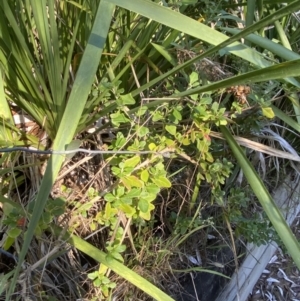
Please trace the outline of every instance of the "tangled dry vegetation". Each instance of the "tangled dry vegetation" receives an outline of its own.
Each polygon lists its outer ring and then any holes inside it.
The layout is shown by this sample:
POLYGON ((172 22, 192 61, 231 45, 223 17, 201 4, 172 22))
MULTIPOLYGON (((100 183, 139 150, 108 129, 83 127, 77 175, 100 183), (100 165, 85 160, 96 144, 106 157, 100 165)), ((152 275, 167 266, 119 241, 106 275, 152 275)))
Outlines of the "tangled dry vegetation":
MULTIPOLYGON (((135 9, 146 8, 146 15, 130 12, 125 1, 116 6, 108 0, 97 1, 86 10, 87 1, 79 1, 76 5, 71 1, 52 1, 53 7, 41 2, 14 1, 0 3, 0 26, 6 29, 0 39, 0 60, 7 67, 4 72, 3 99, 7 108, 0 144, 4 147, 12 127, 10 144, 57 150, 82 147, 86 150, 112 150, 115 154, 42 155, 24 152, 5 153, 0 156, 1 219, 0 290, 4 301, 8 290, 12 292, 11 299, 34 300, 153 300, 151 289, 160 289, 176 300, 210 300, 215 297, 200 295, 205 291, 216 294, 224 279, 237 270, 244 256, 246 242, 264 243, 277 237, 266 214, 262 194, 268 198, 263 182, 270 188, 276 187, 290 167, 298 169, 291 161, 299 162, 297 133, 287 128, 286 124, 297 129, 289 116, 297 115, 293 101, 286 103, 295 93, 291 85, 298 85, 297 79, 289 78, 298 75, 297 63, 270 65, 278 59, 274 53, 262 53, 234 36, 230 43, 221 26, 235 26, 239 17, 243 18, 242 10, 234 11, 234 18, 227 21, 228 11, 217 9, 208 1, 204 1, 208 21, 206 26, 198 19, 201 9, 200 1, 186 4, 191 17, 185 17, 181 1, 140 1, 135 9), (180 19, 185 32, 179 34, 173 16, 180 19), (201 275, 210 280, 204 287, 196 283, 201 275), (234 41, 243 51, 227 48, 234 41), (92 37, 105 37, 95 46, 92 37), (130 150, 130 154, 119 153, 122 149, 130 150), (19 266, 21 273, 11 277, 19 266), (75 244, 71 237, 76 237, 80 243, 75 244), (58 37, 67 37, 66 41, 58 41, 58 37), (207 32, 216 34, 212 40, 207 32), (218 276, 216 281, 206 275, 218 276), (13 280, 18 280, 15 290, 13 280), (90 34, 92 42, 86 42, 90 34), (253 177, 259 185, 253 185, 253 177)), ((269 275, 260 281, 251 298, 297 298, 297 270, 287 271, 288 262, 277 254, 276 267, 269 268, 269 275)), ((269 23, 261 17, 274 11, 268 7, 256 15, 257 22, 247 20, 247 35, 258 31, 251 24, 259 24, 263 30, 269 23)), ((284 6, 279 13, 291 14, 284 6)), ((167 295, 154 292, 162 300, 167 295)), ((288 60, 296 58, 289 53, 288 60)))
MULTIPOLYGON (((132 225, 124 215, 120 214, 117 223, 124 227, 123 242, 127 247, 124 257, 128 266, 176 299, 186 290, 185 284, 193 281, 193 274, 197 272, 197 268, 211 270, 230 276, 237 267, 238 262, 242 259, 244 240, 241 244, 237 239, 232 246, 231 228, 230 224, 225 225, 222 219, 224 212, 219 206, 211 204, 211 191, 209 183, 202 183, 196 198, 197 207, 192 208, 190 204, 195 194, 197 167, 194 160, 185 155, 176 159, 166 159, 165 164, 172 182, 172 188, 161 191, 156 201, 155 217, 148 227, 140 229, 132 225), (232 251, 226 253, 224 246, 232 251), (186 217, 180 220, 178 216, 186 217)), ((66 160, 50 193, 53 199, 65 199, 64 214, 55 219, 56 224, 75 233, 100 249, 105 249, 108 239, 114 239, 105 225, 95 228, 95 218, 99 212, 103 212, 105 204, 103 197, 107 191, 111 191, 114 181, 110 166, 102 155, 92 155, 77 154, 66 160)), ((88 275, 97 268, 98 264, 63 241, 55 238, 49 229, 32 241, 26 263, 31 269, 20 276, 19 293, 24 299, 51 296, 59 300, 77 300, 84 296, 88 300, 101 295, 101 289, 96 287, 88 275)), ((12 161, 8 161, 6 167, 12 170, 18 166, 29 166, 22 170, 25 179, 23 185, 10 187, 24 208, 36 196, 48 157, 24 153, 15 155, 12 161)), ((113 127, 94 134, 97 129, 93 128, 77 137, 85 143, 81 146, 90 150, 102 148, 107 149, 115 135, 113 127)), ((153 300, 111 272, 106 274, 117 286, 114 291, 114 300, 153 300)), ((201 66, 195 65, 199 72, 215 80, 231 74, 217 62, 206 60, 201 66)), ((28 132, 34 128, 41 132, 41 128, 15 107, 15 119, 27 120, 21 127, 28 132)), ((2 255, 3 272, 8 272, 14 266, 14 260, 2 255)), ((225 95, 230 93, 236 97, 240 90, 228 90, 225 95)), ((22 227, 25 232, 26 220, 22 227)), ((45 144, 45 140, 41 139, 40 143, 45 144)), ((253 214, 258 208, 248 214, 253 214)), ((22 239, 16 241, 22 244, 22 239)), ((195 55, 191 51, 188 55, 195 55)), ((266 171, 262 167, 262 174, 266 171)))

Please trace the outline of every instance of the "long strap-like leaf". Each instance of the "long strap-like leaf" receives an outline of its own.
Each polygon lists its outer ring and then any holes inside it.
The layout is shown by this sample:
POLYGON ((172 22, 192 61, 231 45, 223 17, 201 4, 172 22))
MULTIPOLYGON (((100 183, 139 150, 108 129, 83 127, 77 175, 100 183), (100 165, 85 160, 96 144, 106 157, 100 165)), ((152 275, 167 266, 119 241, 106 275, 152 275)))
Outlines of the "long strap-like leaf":
POLYGON ((280 211, 277 207, 272 197, 268 191, 260 178, 254 169, 252 165, 248 160, 244 153, 233 137, 229 131, 225 126, 221 126, 220 128, 230 147, 234 155, 243 171, 244 175, 246 176, 247 180, 256 196, 260 202, 263 208, 274 227, 279 236, 280 237, 297 266, 300 270, 300 245, 297 241, 290 228, 287 224, 280 211))
MULTIPOLYGON (((114 8, 113 4, 103 0, 100 2, 88 43, 83 55, 81 63, 71 92, 70 97, 55 139, 53 147, 54 150, 64 150, 73 138, 85 105, 86 100, 90 91, 102 53, 108 32, 114 8)), ((19 257, 19 261, 7 295, 5 300, 9 301, 11 295, 14 290, 18 275, 28 250, 36 228, 47 201, 54 182, 61 167, 64 157, 62 156, 52 156, 49 160, 41 185, 31 219, 29 223, 24 242, 19 257)), ((45 6, 47 2, 43 2, 45 6)))

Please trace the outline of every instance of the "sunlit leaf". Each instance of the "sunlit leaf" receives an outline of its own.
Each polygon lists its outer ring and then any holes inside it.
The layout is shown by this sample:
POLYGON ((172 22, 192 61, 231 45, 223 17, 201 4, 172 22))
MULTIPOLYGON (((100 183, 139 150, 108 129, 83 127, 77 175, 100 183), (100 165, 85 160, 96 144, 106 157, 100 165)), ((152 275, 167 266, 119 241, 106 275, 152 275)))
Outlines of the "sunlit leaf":
POLYGON ((159 177, 152 179, 154 183, 160 187, 164 187, 167 188, 171 187, 171 183, 166 177, 160 176, 159 177))
POLYGON ((12 238, 16 238, 22 233, 22 229, 15 227, 10 228, 7 232, 7 235, 12 238))
POLYGON ((135 101, 131 94, 127 94, 125 95, 121 95, 117 100, 117 104, 120 105, 130 105, 135 104, 135 101))
POLYGON ((159 193, 160 189, 161 188, 157 185, 153 184, 147 184, 146 189, 147 193, 151 194, 156 195, 159 193))
POLYGON ((138 117, 139 115, 139 117, 144 115, 148 110, 149 109, 145 106, 142 106, 142 108, 141 106, 136 114, 138 117))
POLYGON ((118 211, 116 208, 112 208, 111 204, 109 201, 107 204, 106 202, 105 209, 105 216, 108 217, 114 216, 118 211))
POLYGON ((121 204, 119 208, 120 209, 125 213, 127 217, 130 217, 134 215, 136 211, 133 207, 127 204, 121 204))
POLYGON ((165 127, 168 132, 173 135, 175 135, 177 130, 177 127, 174 125, 166 125, 165 127))
POLYGON ((145 127, 141 126, 143 127, 137 127, 137 131, 136 129, 137 134, 139 137, 143 137, 147 135, 149 132, 149 128, 145 127))
POLYGON ((149 146, 149 150, 154 151, 155 150, 157 146, 153 143, 150 143, 149 146))
POLYGON ((271 119, 275 117, 275 115, 271 107, 262 107, 261 110, 262 108, 262 112, 264 116, 271 119))
POLYGON ((142 171, 141 174, 141 178, 144 182, 148 182, 149 176, 149 174, 147 170, 146 169, 142 171))
POLYGON ((111 202, 115 200, 116 198, 116 196, 110 193, 109 193, 105 195, 104 198, 107 202, 111 202))
POLYGON ((144 186, 144 184, 140 179, 133 175, 129 175, 131 176, 126 176, 121 178, 121 180, 128 189, 131 189, 131 187, 138 187, 140 188, 144 186))
POLYGON ((112 122, 114 125, 118 126, 122 123, 126 123, 130 121, 125 115, 124 113, 118 112, 119 113, 114 113, 110 115, 112 122))
POLYGON ((181 141, 183 145, 187 145, 186 146, 191 144, 191 142, 188 137, 184 137, 186 138, 182 139, 182 141, 181 141))
POLYGON ((149 208, 147 212, 145 213, 144 213, 140 211, 139 214, 140 217, 146 220, 150 220, 151 218, 151 212, 155 207, 154 205, 150 203, 149 206, 149 208))
POLYGON ((141 212, 146 213, 147 213, 147 212, 149 208, 149 202, 143 198, 141 198, 138 203, 138 208, 139 208, 141 212))
POLYGON ((140 161, 140 156, 135 156, 131 158, 126 160, 124 163, 124 167, 136 167, 138 163, 139 165, 140 161))

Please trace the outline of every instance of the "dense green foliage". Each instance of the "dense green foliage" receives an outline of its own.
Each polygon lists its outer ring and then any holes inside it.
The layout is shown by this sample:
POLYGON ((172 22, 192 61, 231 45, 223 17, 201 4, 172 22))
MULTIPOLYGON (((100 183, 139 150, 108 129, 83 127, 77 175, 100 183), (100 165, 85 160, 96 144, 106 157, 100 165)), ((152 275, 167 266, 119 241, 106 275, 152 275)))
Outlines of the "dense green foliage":
MULTIPOLYGON (((89 294, 97 301, 96 292, 109 299, 116 289, 116 275, 121 276, 157 300, 171 300, 155 277, 138 276, 134 256, 146 266, 151 265, 167 273, 166 263, 181 250, 181 246, 194 234, 228 225, 234 227, 236 236, 258 243, 269 241, 274 228, 299 268, 300 247, 265 186, 251 149, 262 155, 259 160, 265 154, 289 160, 299 161, 298 155, 277 151, 278 144, 258 144, 263 129, 290 128, 294 132, 285 138, 292 144, 299 129, 299 104, 297 92, 300 86, 299 21, 294 13, 300 9, 300 1, 289 1, 287 6, 278 1, 248 1, 239 7, 226 1, 213 2, 197 0, 152 1, 148 0, 54 1, 15 0, 0 2, 0 59, 1 65, 0 92, 0 147, 28 146, 61 151, 75 147, 70 142, 77 138, 83 147, 114 151, 113 155, 103 153, 98 160, 99 169, 87 186, 67 187, 66 182, 59 182, 71 159, 58 154, 32 162, 19 153, 1 154, 0 200, 3 205, 3 226, 8 233, 2 247, 5 251, 20 245, 17 266, 3 276, 9 285, 2 284, 0 289, 9 301, 15 290, 23 261, 28 259, 32 240, 40 242, 50 235, 58 243, 61 239, 100 263, 100 267, 87 274, 90 284, 88 289, 79 289, 76 298, 89 294), (13 110, 20 115, 21 110, 41 131, 42 136, 16 125, 13 110), (267 217, 247 216, 250 206, 255 202, 255 194, 267 217), (85 227, 90 235, 103 230, 104 242, 99 239, 86 241, 80 227, 82 219, 86 223, 85 227), (156 237, 157 223, 167 224, 168 236, 156 237), (58 227, 59 218, 68 214, 71 221, 65 229, 58 227), (173 193, 184 177, 186 188, 178 188, 172 202, 168 202, 168 192, 173 193), (32 190, 26 190, 26 173, 34 171, 36 181, 31 173, 32 190), (82 191, 83 198, 72 197, 72 190, 82 191), (60 188, 60 195, 54 198, 54 184, 60 188), (236 175, 243 173, 246 178, 239 181, 236 175), (208 207, 218 213, 208 216, 208 207), (103 144, 103 133, 111 138, 103 144), (120 154, 121 149, 135 154, 120 154), (102 182, 98 188, 94 184, 95 180, 102 182), (257 235, 267 229, 266 236, 257 235), (148 278, 157 283, 157 287, 151 284, 148 278)), ((55 297, 55 291, 48 294, 55 297)))

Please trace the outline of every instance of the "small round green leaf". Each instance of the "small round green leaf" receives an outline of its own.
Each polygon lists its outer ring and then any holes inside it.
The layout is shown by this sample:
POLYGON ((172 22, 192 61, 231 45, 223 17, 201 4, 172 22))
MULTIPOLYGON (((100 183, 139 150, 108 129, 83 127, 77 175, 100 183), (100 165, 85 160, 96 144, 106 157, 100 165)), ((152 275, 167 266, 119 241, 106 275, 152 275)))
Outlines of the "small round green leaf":
POLYGON ((176 126, 174 125, 166 125, 165 129, 172 135, 175 135, 176 133, 176 126))
POLYGON ((12 238, 16 238, 21 234, 22 230, 22 229, 15 227, 13 227, 7 231, 7 235, 12 238))
POLYGON ((160 187, 164 187, 167 188, 171 187, 171 183, 166 177, 160 176, 158 178, 154 178, 153 181, 154 183, 160 187))
POLYGON ((149 209, 149 202, 145 199, 141 198, 138 203, 138 206, 141 212, 146 213, 147 213, 147 212, 149 209))

